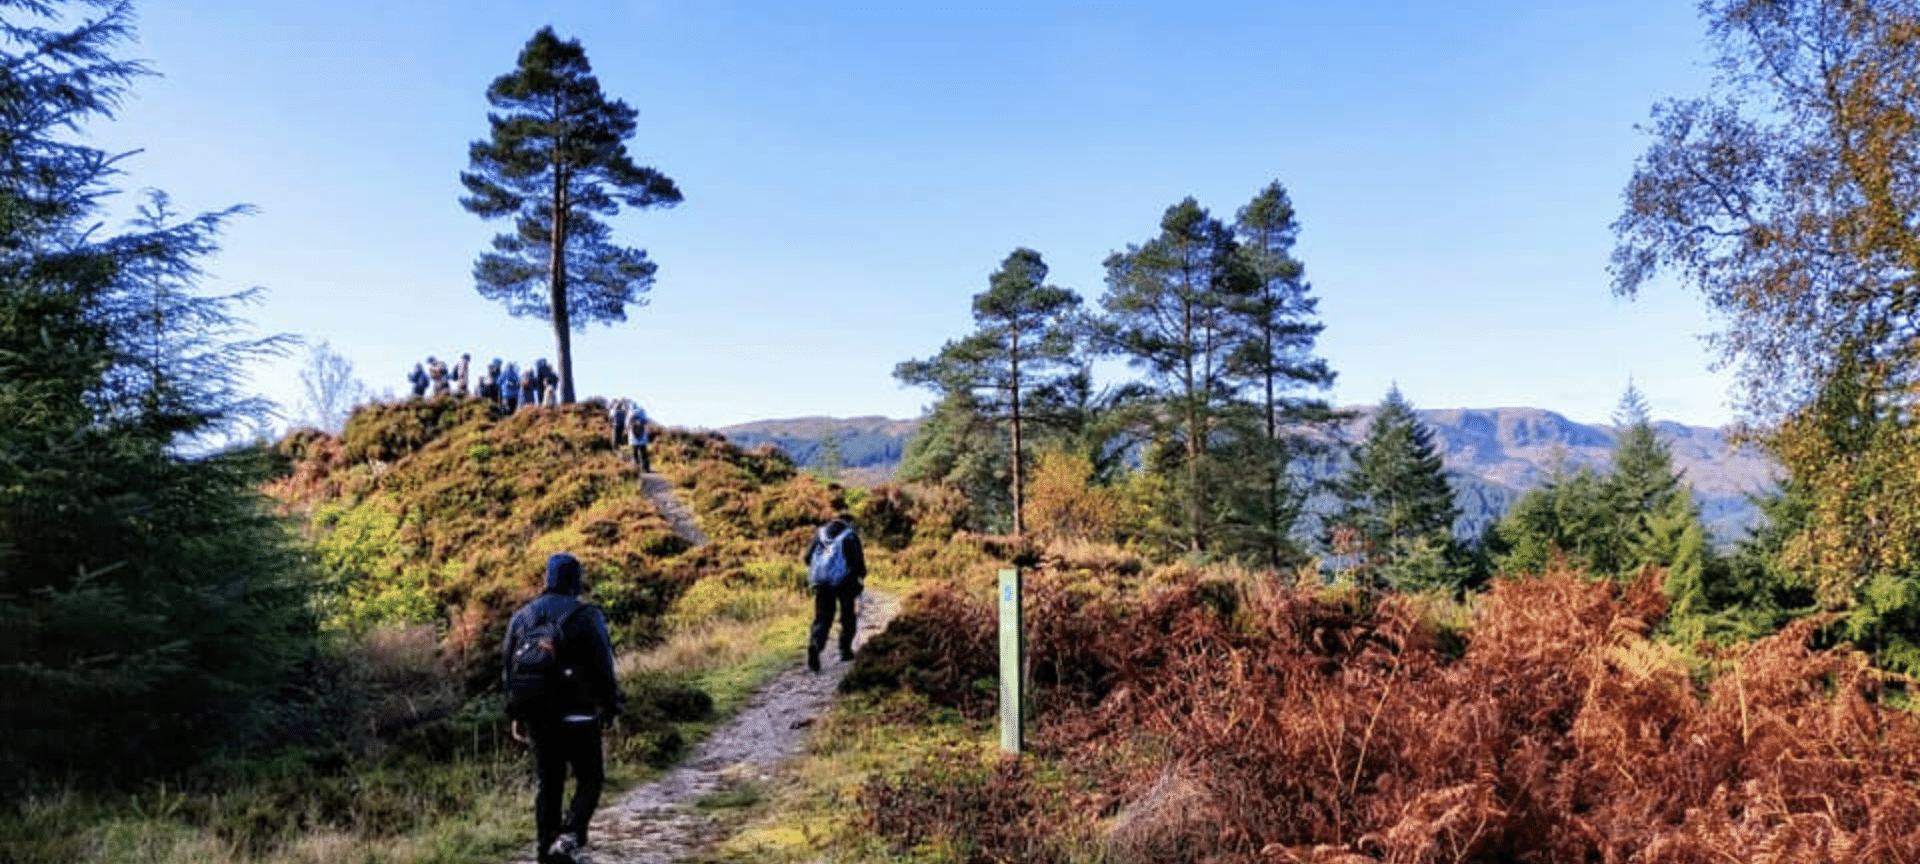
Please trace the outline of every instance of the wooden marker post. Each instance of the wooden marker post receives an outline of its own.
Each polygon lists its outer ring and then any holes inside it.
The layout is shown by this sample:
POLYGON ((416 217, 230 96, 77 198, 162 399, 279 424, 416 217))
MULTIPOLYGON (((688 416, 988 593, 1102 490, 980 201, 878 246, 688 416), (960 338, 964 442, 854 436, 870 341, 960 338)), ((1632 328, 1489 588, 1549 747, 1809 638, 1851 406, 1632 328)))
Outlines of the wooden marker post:
POLYGON ((1024 666, 1024 634, 1021 610, 1021 575, 1018 569, 999 570, 999 654, 1001 745, 1006 752, 1016 754, 1021 752, 1023 744, 1022 732, 1024 721, 1022 682, 1024 666))

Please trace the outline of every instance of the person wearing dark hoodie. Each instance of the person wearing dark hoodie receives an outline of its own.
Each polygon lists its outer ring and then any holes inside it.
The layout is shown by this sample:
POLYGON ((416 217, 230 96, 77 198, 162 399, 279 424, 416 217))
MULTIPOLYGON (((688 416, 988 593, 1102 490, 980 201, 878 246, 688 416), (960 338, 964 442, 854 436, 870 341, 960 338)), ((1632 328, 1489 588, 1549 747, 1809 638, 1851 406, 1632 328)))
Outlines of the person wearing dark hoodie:
POLYGON ((850 514, 842 512, 817 530, 803 557, 803 563, 812 569, 816 558, 837 545, 839 554, 844 557, 844 573, 835 584, 814 584, 815 612, 810 630, 807 657, 808 668, 814 672, 821 671, 820 655, 825 650, 836 612, 840 622, 838 644, 840 661, 853 660, 857 620, 857 602, 863 591, 867 570, 862 547, 850 514))
POLYGON ((606 619, 599 608, 578 599, 584 587, 581 564, 573 555, 558 552, 548 558, 545 591, 519 609, 510 621, 505 642, 506 671, 512 673, 514 654, 525 635, 545 622, 558 622, 557 658, 567 684, 550 698, 511 717, 513 737, 531 743, 536 769, 535 817, 537 838, 536 859, 541 864, 572 864, 577 851, 588 844, 588 826, 605 785, 601 730, 624 712, 624 698, 617 683, 606 619), (563 818, 563 799, 568 771, 574 776, 574 794, 563 818))

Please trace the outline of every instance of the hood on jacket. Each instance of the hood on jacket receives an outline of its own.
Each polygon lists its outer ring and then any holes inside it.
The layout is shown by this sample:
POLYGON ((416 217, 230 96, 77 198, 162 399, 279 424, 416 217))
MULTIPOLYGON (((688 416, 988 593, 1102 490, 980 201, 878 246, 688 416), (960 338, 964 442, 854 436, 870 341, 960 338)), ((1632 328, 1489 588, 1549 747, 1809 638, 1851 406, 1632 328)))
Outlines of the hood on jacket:
POLYGON ((546 593, 578 596, 582 588, 582 572, 580 563, 573 555, 564 552, 554 554, 547 560, 546 593))

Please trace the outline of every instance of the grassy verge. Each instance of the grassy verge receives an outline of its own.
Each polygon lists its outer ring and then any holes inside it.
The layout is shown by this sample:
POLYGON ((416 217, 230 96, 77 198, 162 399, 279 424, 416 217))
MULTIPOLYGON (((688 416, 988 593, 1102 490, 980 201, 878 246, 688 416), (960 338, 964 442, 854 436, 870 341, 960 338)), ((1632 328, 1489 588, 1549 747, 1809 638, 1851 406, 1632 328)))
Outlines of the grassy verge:
MULTIPOLYGON (((844 696, 813 725, 806 752, 787 769, 769 780, 748 777, 726 778, 722 788, 696 805, 727 824, 729 836, 707 855, 712 862, 856 862, 943 861, 952 857, 938 849, 896 850, 859 826, 859 795, 872 778, 899 775, 923 760, 928 752, 940 751, 991 760, 998 758, 998 740, 989 726, 963 718, 959 713, 932 706, 919 695, 901 692, 883 696, 844 696)), ((804 615, 790 633, 768 633, 776 649, 776 670, 791 661, 794 648, 804 640, 804 615)), ((912 583, 879 577, 869 583, 870 589, 903 596, 914 588, 912 583)))

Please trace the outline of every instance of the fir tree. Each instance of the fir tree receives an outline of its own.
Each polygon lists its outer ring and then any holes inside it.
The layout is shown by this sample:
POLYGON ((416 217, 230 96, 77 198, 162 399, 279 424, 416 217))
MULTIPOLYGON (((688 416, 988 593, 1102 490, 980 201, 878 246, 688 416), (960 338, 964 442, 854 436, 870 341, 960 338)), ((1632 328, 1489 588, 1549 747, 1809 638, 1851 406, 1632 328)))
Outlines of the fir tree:
POLYGON ((1407 590, 1463 588, 1469 577, 1451 531, 1460 514, 1431 433, 1395 385, 1375 412, 1365 438, 1355 452, 1353 464, 1336 486, 1344 504, 1334 522, 1355 534, 1364 557, 1357 569, 1375 580, 1407 590))
POLYGON ((636 209, 673 206, 683 199, 675 183, 660 171, 635 164, 623 143, 635 133, 637 112, 620 99, 609 100, 602 92, 578 40, 562 41, 546 26, 527 41, 514 72, 496 78, 488 89, 490 138, 470 145, 471 170, 460 175, 470 194, 461 199, 462 206, 486 220, 514 216, 515 232, 496 236, 492 251, 481 254, 473 269, 478 293, 506 305, 511 315, 541 317, 553 326, 562 404, 575 401, 570 337, 589 322, 624 322, 628 305, 643 306, 658 269, 642 249, 614 245, 609 227, 599 219, 617 214, 623 204, 636 209))
POLYGON ((1680 472, 1674 468, 1670 447, 1660 439, 1651 421, 1643 394, 1630 382, 1613 419, 1618 430, 1605 490, 1614 519, 1613 535, 1607 542, 1609 560, 1598 562, 1604 570, 1623 570, 1640 563, 1671 564, 1637 555, 1633 552, 1649 532, 1651 520, 1683 521, 1690 510, 1690 496, 1685 496, 1680 472))
POLYGON ((131 82, 148 70, 111 53, 131 36, 131 10, 125 2, 54 4, 28 0, 0 0, 0 286, 0 610, 0 788, 50 781, 92 784, 135 780, 149 772, 177 767, 215 747, 235 747, 258 738, 274 707, 267 698, 292 681, 294 660, 310 647, 313 623, 290 534, 257 492, 266 465, 257 452, 210 450, 221 435, 264 407, 237 387, 245 358, 279 348, 281 339, 237 340, 241 323, 230 310, 252 294, 204 297, 192 290, 229 211, 178 220, 159 196, 124 234, 99 231, 100 207, 121 158, 74 140, 88 122, 108 119, 131 82))

